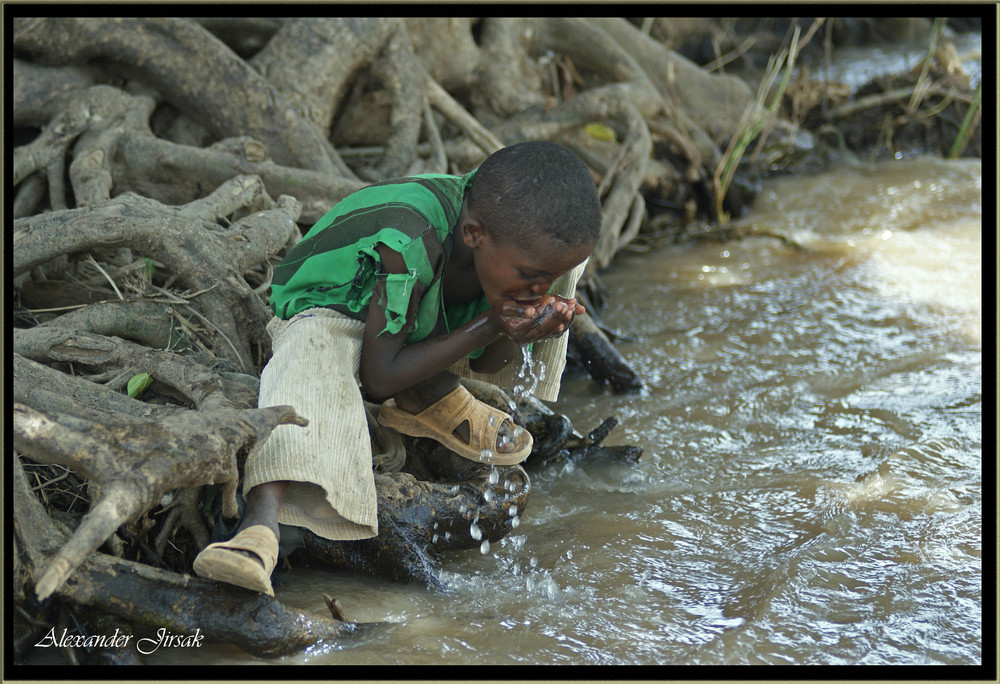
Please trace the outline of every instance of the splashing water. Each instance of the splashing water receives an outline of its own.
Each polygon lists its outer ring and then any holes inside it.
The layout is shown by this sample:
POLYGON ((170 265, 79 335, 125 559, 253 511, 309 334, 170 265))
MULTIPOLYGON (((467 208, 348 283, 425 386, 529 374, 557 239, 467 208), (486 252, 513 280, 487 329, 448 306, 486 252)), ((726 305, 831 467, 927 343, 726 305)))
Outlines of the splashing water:
POLYGON ((539 382, 545 379, 546 370, 544 362, 538 361, 536 370, 536 364, 530 347, 525 345, 522 349, 522 363, 517 373, 516 380, 512 390, 517 398, 522 398, 535 392, 539 382))

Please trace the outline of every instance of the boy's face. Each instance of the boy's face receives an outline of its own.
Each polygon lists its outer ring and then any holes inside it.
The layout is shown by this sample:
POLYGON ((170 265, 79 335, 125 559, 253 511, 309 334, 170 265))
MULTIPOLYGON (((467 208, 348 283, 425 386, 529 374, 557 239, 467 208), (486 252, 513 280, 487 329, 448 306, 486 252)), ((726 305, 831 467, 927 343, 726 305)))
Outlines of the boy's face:
POLYGON ((480 225, 471 238, 466 237, 466 244, 473 249, 476 272, 485 297, 491 305, 501 298, 510 298, 525 302, 532 301, 547 293, 556 279, 581 263, 591 254, 594 245, 572 246, 544 238, 537 238, 532 245, 523 245, 494 239, 480 225))

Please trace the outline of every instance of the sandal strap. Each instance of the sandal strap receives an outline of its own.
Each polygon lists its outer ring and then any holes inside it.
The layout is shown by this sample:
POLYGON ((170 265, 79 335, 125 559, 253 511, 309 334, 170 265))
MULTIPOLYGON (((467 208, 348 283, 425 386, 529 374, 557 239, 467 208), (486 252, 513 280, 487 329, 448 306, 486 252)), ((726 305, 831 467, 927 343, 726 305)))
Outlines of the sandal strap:
POLYGON ((417 414, 412 414, 398 408, 392 399, 387 400, 380 409, 379 422, 404 434, 434 439, 459 455, 470 460, 482 462, 481 454, 484 449, 490 450, 495 455, 488 461, 497 465, 512 465, 522 462, 530 452, 532 441, 531 434, 524 430, 515 449, 509 453, 497 453, 496 448, 501 427, 505 420, 511 420, 511 416, 505 412, 479 400, 464 387, 460 386, 417 414), (470 438, 467 443, 455 434, 457 427, 468 421, 470 438))
POLYGON ((277 563, 278 545, 273 532, 264 525, 255 525, 245 529, 228 541, 214 543, 209 545, 206 549, 213 548, 246 551, 257 555, 261 560, 265 568, 269 573, 277 563))
POLYGON ((491 450, 495 449, 502 421, 509 418, 508 414, 476 399, 464 386, 460 385, 457 388, 418 414, 421 419, 442 426, 449 434, 454 432, 461 423, 467 421, 469 425, 470 439, 469 444, 489 444, 491 450), (495 418, 493 427, 489 425, 491 417, 495 418), (489 413, 484 418, 481 413, 489 413))

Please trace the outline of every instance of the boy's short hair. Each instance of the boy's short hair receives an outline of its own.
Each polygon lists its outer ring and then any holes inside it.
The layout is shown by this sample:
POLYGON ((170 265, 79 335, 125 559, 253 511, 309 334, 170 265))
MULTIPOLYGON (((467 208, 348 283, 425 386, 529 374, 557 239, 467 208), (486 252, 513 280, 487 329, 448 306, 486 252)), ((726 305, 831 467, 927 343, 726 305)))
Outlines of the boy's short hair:
POLYGON ((467 197, 470 209, 474 210, 489 233, 502 241, 532 246, 540 234, 570 245, 595 244, 599 236, 601 221, 601 208, 594 181, 587 167, 579 157, 567 148, 550 142, 533 141, 516 144, 499 150, 486 159, 475 173, 467 197))

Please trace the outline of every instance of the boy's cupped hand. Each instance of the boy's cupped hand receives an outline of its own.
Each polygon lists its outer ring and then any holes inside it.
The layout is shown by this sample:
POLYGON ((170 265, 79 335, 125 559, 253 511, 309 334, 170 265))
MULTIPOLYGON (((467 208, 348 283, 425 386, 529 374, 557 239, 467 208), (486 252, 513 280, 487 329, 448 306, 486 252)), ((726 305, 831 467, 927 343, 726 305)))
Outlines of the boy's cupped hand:
POLYGON ((585 308, 575 300, 552 294, 546 294, 534 300, 522 301, 509 298, 500 299, 493 306, 493 313, 502 333, 520 345, 559 336, 567 331, 575 316, 585 312, 585 308))

